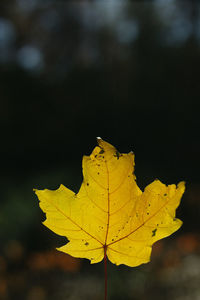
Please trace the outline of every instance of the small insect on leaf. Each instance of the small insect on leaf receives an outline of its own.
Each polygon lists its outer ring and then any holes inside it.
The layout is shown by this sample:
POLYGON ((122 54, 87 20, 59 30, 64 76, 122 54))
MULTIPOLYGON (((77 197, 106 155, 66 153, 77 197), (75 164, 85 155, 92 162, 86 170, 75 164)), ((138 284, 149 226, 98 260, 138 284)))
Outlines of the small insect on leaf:
POLYGON ((65 245, 57 249, 76 257, 89 259, 93 263, 97 263, 104 259, 105 252, 110 261, 117 265, 124 264, 132 267, 149 262, 153 244, 158 240, 168 236, 179 229, 182 224, 180 220, 175 217, 175 213, 185 189, 185 182, 180 182, 177 186, 173 184, 167 186, 158 180, 156 180, 147 186, 142 193, 136 182, 134 172, 134 156, 133 152, 126 154, 121 154, 110 144, 98 138, 98 146, 96 146, 90 156, 83 156, 83 182, 77 194, 62 185, 56 190, 35 190, 40 202, 40 207, 46 214, 46 219, 43 224, 59 235, 65 236, 70 241, 65 245))

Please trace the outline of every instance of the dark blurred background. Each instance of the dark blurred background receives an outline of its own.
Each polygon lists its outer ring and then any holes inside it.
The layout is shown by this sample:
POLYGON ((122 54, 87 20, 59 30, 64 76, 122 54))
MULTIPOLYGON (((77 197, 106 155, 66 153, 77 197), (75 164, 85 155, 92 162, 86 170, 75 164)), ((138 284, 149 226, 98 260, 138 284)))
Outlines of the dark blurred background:
POLYGON ((150 1, 103 1, 1 0, 0 7, 0 70, 1 186, 0 209, 0 299, 5 300, 50 300, 61 299, 78 300, 103 299, 104 281, 103 263, 91 266, 87 260, 79 260, 57 252, 55 248, 64 244, 67 240, 51 232, 40 223, 44 218, 32 189, 37 188, 56 189, 61 183, 77 192, 82 181, 81 166, 82 156, 91 152, 96 143, 96 136, 100 136, 117 147, 120 152, 134 151, 136 158, 136 173, 138 184, 142 189, 156 178, 167 184, 176 183, 184 179, 188 186, 177 214, 184 222, 181 229, 172 236, 155 244, 151 263, 136 268, 120 267, 109 264, 109 300, 141 300, 161 299, 180 300, 200 300, 200 176, 200 141, 199 137, 200 111, 200 2, 195 0, 185 1, 162 0, 150 1))

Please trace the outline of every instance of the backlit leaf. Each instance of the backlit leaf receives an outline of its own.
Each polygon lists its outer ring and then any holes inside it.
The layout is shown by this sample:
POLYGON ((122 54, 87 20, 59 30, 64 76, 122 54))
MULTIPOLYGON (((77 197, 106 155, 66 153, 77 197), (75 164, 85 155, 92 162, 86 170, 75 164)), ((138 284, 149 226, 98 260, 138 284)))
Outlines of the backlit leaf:
POLYGON ((136 179, 134 173, 134 154, 131 152, 127 154, 121 154, 110 144, 98 138, 98 146, 96 146, 90 156, 83 156, 83 182, 78 193, 76 194, 62 185, 56 190, 35 190, 40 202, 40 207, 46 214, 46 219, 43 224, 59 235, 65 236, 70 242, 58 249, 75 257, 84 258, 88 259, 93 263, 99 263, 104 257, 105 252, 110 261, 115 264, 124 264, 130 266, 136 266, 149 261, 153 245, 156 241, 168 236, 180 228, 182 223, 179 219, 175 218, 175 213, 185 188, 184 182, 180 182, 177 187, 173 184, 167 186, 157 180, 147 186, 143 193, 136 184, 136 179))

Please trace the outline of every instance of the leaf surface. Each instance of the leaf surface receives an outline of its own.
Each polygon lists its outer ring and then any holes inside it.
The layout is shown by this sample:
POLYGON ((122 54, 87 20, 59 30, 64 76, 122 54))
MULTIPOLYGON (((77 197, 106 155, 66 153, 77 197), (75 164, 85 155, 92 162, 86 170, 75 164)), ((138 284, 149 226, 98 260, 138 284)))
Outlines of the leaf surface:
POLYGON ((180 228, 182 222, 174 216, 185 188, 184 182, 180 182, 177 187, 173 184, 167 186, 157 180, 147 186, 143 193, 136 184, 136 179, 134 173, 134 154, 131 152, 127 154, 121 154, 110 144, 98 138, 98 146, 96 146, 90 156, 84 156, 82 164, 83 170, 83 181, 78 193, 76 194, 61 184, 57 190, 35 190, 40 202, 40 207, 46 214, 46 219, 43 224, 59 235, 67 237, 69 243, 57 249, 76 257, 89 259, 93 263, 99 263, 104 257, 105 252, 110 261, 116 265, 123 264, 133 267, 149 261, 152 249, 152 245, 158 240, 168 236, 180 228))

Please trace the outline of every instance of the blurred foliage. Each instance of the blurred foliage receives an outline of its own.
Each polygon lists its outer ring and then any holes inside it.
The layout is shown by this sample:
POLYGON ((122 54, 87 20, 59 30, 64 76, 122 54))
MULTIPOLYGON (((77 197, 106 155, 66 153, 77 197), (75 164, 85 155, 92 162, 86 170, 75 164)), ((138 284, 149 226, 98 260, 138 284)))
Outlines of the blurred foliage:
POLYGON ((44 216, 40 214, 36 198, 32 192, 32 188, 57 188, 61 182, 77 192, 81 181, 81 158, 83 154, 89 154, 95 145, 95 137, 100 136, 118 147, 121 152, 134 151, 136 155, 138 184, 142 188, 158 176, 163 182, 174 183, 184 179, 187 183, 187 190, 177 215, 185 222, 178 234, 155 247, 155 256, 150 264, 134 269, 109 265, 110 289, 110 299, 147 299, 179 299, 200 299, 199 283, 200 273, 199 232, 200 206, 199 202, 200 186, 199 173, 200 165, 199 112, 200 84, 200 1, 163 0, 147 1, 108 1, 0 0, 0 83, 1 175, 0 229, 0 298, 4 300, 17 299, 39 300, 50 299, 102 299, 103 287, 103 266, 90 266, 84 260, 75 272, 60 267, 60 262, 55 250, 55 261, 49 251, 63 244, 65 239, 52 236, 40 223, 44 216), (51 267, 41 269, 30 267, 30 260, 36 266, 45 256, 51 267))

